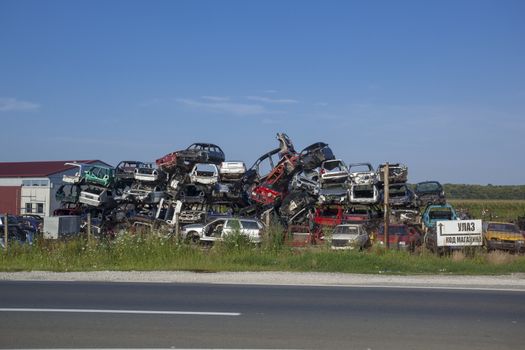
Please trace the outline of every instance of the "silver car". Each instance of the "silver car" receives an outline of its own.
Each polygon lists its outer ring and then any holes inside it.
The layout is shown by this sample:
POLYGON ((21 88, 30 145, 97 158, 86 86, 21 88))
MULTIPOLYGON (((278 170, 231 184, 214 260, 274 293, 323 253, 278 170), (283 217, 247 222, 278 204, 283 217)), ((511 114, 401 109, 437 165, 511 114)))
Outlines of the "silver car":
POLYGON ((200 239, 201 241, 208 242, 222 241, 227 236, 238 232, 242 235, 247 236, 250 241, 254 243, 259 243, 262 241, 263 225, 260 221, 251 219, 237 218, 221 218, 213 221, 203 227, 200 239))
POLYGON ((331 239, 331 249, 356 249, 361 250, 364 248, 366 248, 369 243, 369 236, 366 230, 363 225, 359 224, 342 224, 335 227, 331 239))

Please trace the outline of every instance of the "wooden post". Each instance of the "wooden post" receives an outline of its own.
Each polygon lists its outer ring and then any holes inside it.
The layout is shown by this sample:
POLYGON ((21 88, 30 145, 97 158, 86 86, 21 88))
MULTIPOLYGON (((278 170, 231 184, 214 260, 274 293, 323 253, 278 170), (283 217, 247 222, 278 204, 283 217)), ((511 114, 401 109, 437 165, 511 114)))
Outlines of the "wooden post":
POLYGON ((8 213, 5 213, 4 220, 4 247, 5 251, 7 251, 8 245, 8 213))
POLYGON ((180 239, 180 233, 179 216, 179 212, 175 213, 175 237, 177 241, 180 239))
POLYGON ((389 163, 387 162, 383 168, 384 174, 383 172, 384 182, 383 180, 384 186, 384 240, 384 245, 387 250, 389 247, 389 222, 390 218, 389 195, 389 163))
POLYGON ((89 211, 87 214, 87 237, 88 245, 91 241, 91 214, 89 211))

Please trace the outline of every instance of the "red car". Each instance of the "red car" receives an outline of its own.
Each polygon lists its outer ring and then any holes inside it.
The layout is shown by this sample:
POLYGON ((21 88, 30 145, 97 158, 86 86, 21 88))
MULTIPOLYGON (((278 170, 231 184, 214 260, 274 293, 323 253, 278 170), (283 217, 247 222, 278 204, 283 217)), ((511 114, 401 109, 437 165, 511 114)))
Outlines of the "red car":
POLYGON ((257 186, 251 191, 250 195, 250 199, 253 201, 263 205, 273 205, 277 200, 282 198, 283 194, 284 193, 276 191, 264 186, 257 186))
POLYGON ((349 218, 348 214, 345 213, 342 205, 324 205, 316 208, 315 211, 313 220, 316 225, 334 227, 347 221, 349 218))
POLYGON ((289 246, 298 247, 302 247, 310 245, 316 245, 324 243, 324 238, 323 231, 319 229, 315 229, 312 232, 309 226, 301 225, 290 225, 285 235, 285 243, 289 246))
MULTIPOLYGON (((392 224, 388 226, 388 237, 389 247, 391 248, 403 250, 414 251, 415 248, 421 246, 422 242, 422 238, 421 235, 416 228, 408 226, 404 224, 392 224)), ((379 228, 376 240, 383 244, 384 240, 384 227, 382 224, 379 228)))
POLYGON ((281 148, 277 148, 260 157, 249 170, 245 173, 244 180, 247 184, 252 184, 253 187, 250 192, 250 199, 258 204, 267 205, 274 205, 278 200, 282 200, 287 194, 288 185, 297 167, 298 157, 295 153, 286 152, 283 154, 280 152, 281 148), (269 173, 262 175, 260 170, 269 166, 270 168, 269 173), (272 159, 277 155, 281 156, 275 165, 276 160, 272 159))

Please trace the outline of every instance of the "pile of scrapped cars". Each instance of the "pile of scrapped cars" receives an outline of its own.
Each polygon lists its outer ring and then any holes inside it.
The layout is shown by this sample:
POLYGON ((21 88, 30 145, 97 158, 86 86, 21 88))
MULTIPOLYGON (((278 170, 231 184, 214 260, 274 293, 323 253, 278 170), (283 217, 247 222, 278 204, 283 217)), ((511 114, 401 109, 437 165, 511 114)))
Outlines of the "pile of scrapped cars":
MULTIPOLYGON (((333 228, 340 224, 361 225, 368 230, 378 227, 383 215, 381 207, 385 184, 383 163, 376 170, 370 163, 347 163, 336 157, 327 143, 317 142, 297 152, 290 138, 285 133, 277 133, 278 147, 262 155, 248 169, 243 161, 227 161, 224 153, 219 146, 209 143, 195 143, 184 149, 166 154, 152 163, 137 161, 122 161, 115 168, 72 163, 78 170, 74 176, 64 176, 62 186, 57 190, 56 199, 62 204, 54 215, 80 215, 85 217, 89 213, 96 232, 113 235, 122 230, 141 230, 145 228, 168 235, 180 230, 182 236, 192 240, 207 239, 205 232, 213 232, 206 225, 221 219, 220 228, 235 225, 226 219, 236 218, 238 227, 260 227, 261 221, 278 220, 287 231, 287 239, 298 244, 318 243, 324 240, 326 228, 333 228)), ((414 192, 407 183, 409 169, 403 164, 389 163, 389 202, 394 219, 400 222, 411 222, 419 220, 420 207, 445 204, 443 189, 437 181, 431 181, 417 184, 414 192)), ((342 231, 361 233, 361 229, 346 228, 342 231)))

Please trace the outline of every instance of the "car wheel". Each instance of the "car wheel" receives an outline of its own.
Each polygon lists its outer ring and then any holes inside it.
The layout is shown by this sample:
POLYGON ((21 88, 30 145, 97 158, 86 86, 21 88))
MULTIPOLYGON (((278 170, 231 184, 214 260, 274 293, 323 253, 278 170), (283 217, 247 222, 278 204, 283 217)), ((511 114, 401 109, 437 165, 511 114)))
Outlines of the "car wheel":
POLYGON ((193 231, 192 231, 188 233, 186 237, 186 241, 191 244, 197 244, 200 242, 200 238, 197 232, 193 231))

